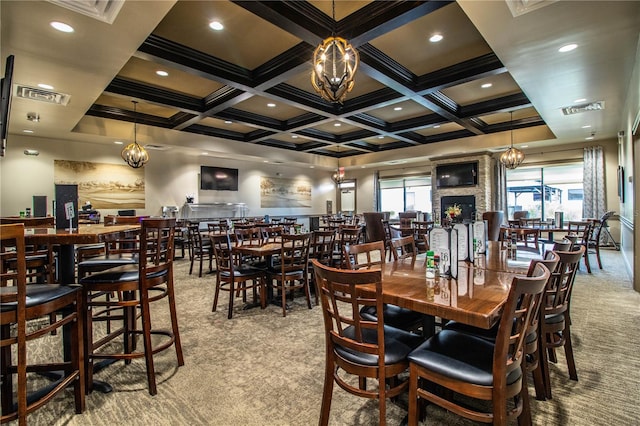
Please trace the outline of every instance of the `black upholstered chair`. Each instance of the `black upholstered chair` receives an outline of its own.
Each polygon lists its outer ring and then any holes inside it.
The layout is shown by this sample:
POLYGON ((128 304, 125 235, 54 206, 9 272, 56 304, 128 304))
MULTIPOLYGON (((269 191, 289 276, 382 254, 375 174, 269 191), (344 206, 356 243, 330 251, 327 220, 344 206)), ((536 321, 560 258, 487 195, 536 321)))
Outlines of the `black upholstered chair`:
MULTIPOLYGON (((87 306, 85 342, 87 387, 90 392, 93 385, 93 365, 97 360, 106 359, 124 360, 128 363, 135 358, 145 358, 149 393, 154 396, 157 392, 153 355, 174 346, 179 366, 185 365, 180 340, 175 301, 173 268, 175 219, 143 219, 142 223, 137 265, 120 266, 86 276, 80 280, 83 290, 84 300, 87 306), (93 323, 103 320, 98 316, 91 315, 94 309, 103 309, 109 312, 117 311, 123 326, 105 334, 96 332, 94 337, 93 323), (171 329, 152 327, 151 303, 167 298, 171 329), (118 295, 117 299, 104 300, 93 295, 97 294, 114 293, 118 295), (122 335, 123 340, 122 351, 116 346, 106 344, 122 335), (137 336, 142 336, 143 344, 142 350, 138 350, 137 336), (141 317, 142 329, 138 330, 136 322, 141 317), (152 335, 160 337, 152 339, 152 335)), ((114 316, 110 315, 107 320, 114 321, 114 316)))
POLYGON ((522 379, 523 345, 534 314, 535 307, 539 302, 550 274, 546 266, 538 264, 531 277, 514 277, 501 316, 495 343, 467 333, 445 329, 427 340, 408 355, 410 364, 409 407, 409 426, 417 426, 421 403, 426 400, 456 414, 475 421, 505 426, 509 419, 519 418, 523 410, 522 391, 522 379), (452 397, 454 393, 490 402, 490 410, 474 409, 452 397), (445 388, 449 393, 434 392, 433 384, 445 388), (512 398, 513 406, 507 406, 512 398))
POLYGON ((84 315, 81 289, 78 285, 26 284, 27 273, 25 251, 24 228, 22 224, 0 225, 0 357, 1 423, 17 420, 20 425, 26 425, 28 414, 40 408, 59 394, 61 397, 67 387, 74 387, 75 413, 81 413, 85 408, 83 324, 84 315), (35 340, 45 336, 65 325, 69 328, 64 331, 68 345, 64 360, 49 359, 46 363, 35 364, 28 352, 35 340), (33 373, 64 372, 62 379, 53 387, 41 380, 34 380, 33 373), (33 321, 44 317, 50 317, 48 322, 33 321))
POLYGON ((349 393, 366 398, 379 400, 379 425, 386 425, 386 400, 397 396, 406 391, 408 383, 399 376, 405 372, 408 366, 406 355, 423 340, 418 336, 386 325, 384 316, 365 319, 360 316, 360 309, 364 306, 374 305, 379 312, 383 312, 381 270, 356 270, 338 269, 323 265, 314 259, 312 261, 320 295, 324 321, 326 350, 325 363, 325 373, 321 413, 319 425, 327 425, 329 421, 334 382, 349 393), (368 297, 359 289, 364 286, 370 287, 374 286, 374 294, 368 297), (378 382, 375 386, 367 387, 367 379, 378 382))
POLYGON ((229 234, 218 234, 211 237, 217 268, 216 270, 217 278, 213 303, 211 311, 216 312, 220 291, 224 291, 229 292, 228 319, 232 319, 235 296, 242 292, 245 303, 247 290, 253 290, 253 302, 257 304, 258 292, 259 292, 260 305, 264 308, 266 304, 265 299, 265 290, 264 281, 265 271, 250 265, 241 263, 241 256, 233 254, 231 240, 229 234))

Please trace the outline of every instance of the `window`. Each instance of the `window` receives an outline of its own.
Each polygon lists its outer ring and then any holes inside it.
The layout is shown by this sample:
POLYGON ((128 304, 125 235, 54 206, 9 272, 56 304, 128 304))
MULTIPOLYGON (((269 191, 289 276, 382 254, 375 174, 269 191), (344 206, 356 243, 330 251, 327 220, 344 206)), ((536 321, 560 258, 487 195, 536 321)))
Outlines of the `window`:
POLYGON ((509 218, 513 217, 513 212, 524 210, 529 212, 529 217, 542 219, 553 218, 556 212, 564 212, 564 220, 580 220, 582 216, 583 184, 583 162, 576 162, 559 165, 551 165, 539 167, 521 167, 507 172, 507 194, 509 218))
POLYGON ((380 195, 380 211, 389 212, 392 219, 398 218, 398 212, 405 211, 418 211, 431 213, 432 209, 432 201, 431 176, 421 176, 419 177, 395 178, 379 179, 380 195))

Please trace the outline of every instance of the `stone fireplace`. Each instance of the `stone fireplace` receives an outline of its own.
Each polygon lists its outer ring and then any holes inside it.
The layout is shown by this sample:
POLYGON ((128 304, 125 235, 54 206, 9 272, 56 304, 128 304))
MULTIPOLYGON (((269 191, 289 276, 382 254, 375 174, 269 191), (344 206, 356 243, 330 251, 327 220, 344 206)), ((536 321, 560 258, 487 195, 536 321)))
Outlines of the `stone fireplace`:
POLYGON ((494 210, 495 199, 493 195, 497 192, 495 165, 495 161, 490 154, 482 154, 478 155, 434 160, 432 171, 432 176, 435 176, 435 169, 437 165, 443 164, 460 163, 474 161, 478 161, 478 184, 474 186, 469 186, 457 188, 438 188, 433 186, 432 200, 434 213, 437 212, 442 220, 444 210, 450 205, 457 203, 462 207, 463 215, 463 219, 473 219, 474 211, 479 217, 486 211, 494 210))

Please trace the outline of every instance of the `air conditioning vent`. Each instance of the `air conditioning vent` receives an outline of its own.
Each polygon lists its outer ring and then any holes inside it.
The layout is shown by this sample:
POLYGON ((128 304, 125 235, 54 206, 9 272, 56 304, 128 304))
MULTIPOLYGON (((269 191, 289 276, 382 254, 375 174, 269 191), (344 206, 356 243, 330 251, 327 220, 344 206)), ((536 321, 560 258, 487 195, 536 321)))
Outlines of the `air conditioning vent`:
POLYGON ((562 108, 564 115, 570 115, 591 111, 605 110, 605 101, 598 101, 597 102, 587 103, 589 104, 576 105, 562 108))
POLYGON ((62 93, 55 92, 48 90, 16 84, 14 87, 14 96, 20 98, 66 106, 70 99, 70 95, 62 93))
POLYGON ((144 148, 148 150, 153 150, 164 151, 170 149, 170 147, 169 146, 165 146, 152 144, 147 144, 143 146, 145 147, 144 148))

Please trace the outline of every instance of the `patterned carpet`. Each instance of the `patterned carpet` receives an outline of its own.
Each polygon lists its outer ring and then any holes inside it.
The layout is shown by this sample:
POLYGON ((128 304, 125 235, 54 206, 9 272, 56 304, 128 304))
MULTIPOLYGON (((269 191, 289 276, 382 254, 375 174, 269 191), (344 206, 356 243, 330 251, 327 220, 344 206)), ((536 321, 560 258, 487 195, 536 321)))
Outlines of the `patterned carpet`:
MULTIPOLYGON (((318 423, 323 382, 324 346, 322 316, 318 306, 308 311, 303 297, 297 297, 285 319, 279 307, 244 310, 238 301, 232 321, 227 319, 225 294, 216 313, 211 312, 215 275, 188 275, 188 261, 177 261, 175 271, 180 329, 185 357, 185 367, 177 368, 175 353, 171 348, 155 357, 158 374, 158 394, 153 397, 148 394, 143 360, 137 360, 127 366, 122 363, 112 365, 97 374, 95 378, 109 382, 115 390, 107 395, 95 392, 87 396, 87 408, 84 414, 74 415, 71 391, 29 416, 29 424, 47 425, 309 425, 318 423)), ((551 367, 554 400, 541 402, 531 398, 533 421, 535 425, 625 425, 638 424, 640 413, 637 399, 640 394, 640 294, 633 291, 619 252, 603 250, 604 270, 594 269, 594 274, 586 274, 584 267, 577 278, 572 301, 573 335, 579 382, 569 381, 565 361, 560 351, 558 364, 551 367)), ((335 386, 330 425, 370 425, 378 423, 377 403, 352 396, 335 386)), ((434 406, 428 406, 426 425, 462 425, 471 424, 434 406)), ((406 403, 401 400, 398 404, 388 403, 387 423, 397 425, 405 415, 406 403)), ((49 352, 59 337, 53 336, 37 348, 38 355, 49 352)), ((166 320, 165 312, 157 312, 159 320, 166 320)))

